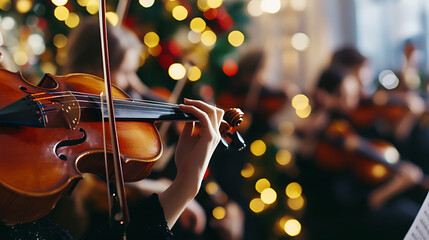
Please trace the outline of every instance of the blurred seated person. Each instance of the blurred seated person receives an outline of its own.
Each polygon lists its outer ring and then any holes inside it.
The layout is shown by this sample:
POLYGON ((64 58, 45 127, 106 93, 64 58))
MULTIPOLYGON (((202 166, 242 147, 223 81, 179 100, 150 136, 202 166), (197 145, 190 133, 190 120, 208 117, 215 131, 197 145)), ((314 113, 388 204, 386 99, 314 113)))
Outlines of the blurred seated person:
MULTIPOLYGON (((165 100, 164 97, 151 91, 149 87, 144 84, 138 76, 136 72, 138 69, 143 46, 135 34, 129 30, 119 26, 114 28, 108 23, 108 29, 109 57, 112 82, 120 88, 126 91, 132 98, 136 99, 165 100)), ((63 74, 72 73, 88 73, 103 78, 103 65, 101 52, 100 37, 98 26, 98 22, 96 18, 86 18, 80 23, 78 28, 71 32, 67 45, 67 60, 61 71, 63 74)))
POLYGON ((355 110, 359 105, 361 93, 360 89, 362 85, 355 74, 351 74, 345 69, 331 66, 321 73, 311 99, 312 111, 309 117, 297 123, 296 130, 298 142, 296 151, 297 163, 300 167, 304 194, 307 198, 307 205, 304 222, 309 230, 312 239, 402 239, 412 222, 420 206, 419 202, 410 199, 404 194, 422 179, 422 171, 417 165, 402 160, 397 166, 397 171, 392 172, 384 181, 371 184, 361 177, 356 175, 364 162, 354 156, 367 157, 361 154, 371 149, 364 145, 358 150, 359 144, 366 141, 359 137, 359 133, 354 131, 353 126, 349 120, 349 114, 355 110), (330 132, 334 123, 343 123, 336 126, 339 132, 334 132, 334 140, 330 142, 330 132), (321 148, 323 142, 327 142, 334 148, 321 148))

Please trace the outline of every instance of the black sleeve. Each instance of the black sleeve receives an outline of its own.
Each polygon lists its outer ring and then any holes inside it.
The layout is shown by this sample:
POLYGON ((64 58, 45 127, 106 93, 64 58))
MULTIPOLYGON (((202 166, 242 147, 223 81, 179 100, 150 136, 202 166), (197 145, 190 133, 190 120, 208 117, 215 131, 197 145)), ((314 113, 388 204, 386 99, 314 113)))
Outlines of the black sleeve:
POLYGON ((157 194, 152 194, 150 197, 140 202, 141 203, 130 209, 130 222, 127 228, 127 239, 130 240, 144 239, 159 240, 173 240, 173 235, 170 229, 168 228, 164 213, 157 194))

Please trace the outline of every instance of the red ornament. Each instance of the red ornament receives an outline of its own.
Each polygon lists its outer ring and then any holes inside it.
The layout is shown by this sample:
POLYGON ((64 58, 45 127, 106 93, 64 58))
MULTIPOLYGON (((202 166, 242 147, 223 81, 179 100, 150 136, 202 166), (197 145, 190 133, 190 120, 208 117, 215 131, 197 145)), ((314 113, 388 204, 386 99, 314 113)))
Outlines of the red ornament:
POLYGON ((170 41, 168 44, 168 49, 171 54, 175 56, 179 56, 182 53, 183 49, 176 41, 170 41))
POLYGON ((238 71, 238 66, 236 62, 232 60, 226 60, 223 65, 222 68, 224 73, 228 76, 234 76, 238 71))
POLYGON ((206 11, 203 13, 204 17, 208 20, 212 20, 216 18, 218 14, 218 10, 213 8, 210 8, 210 9, 206 11))

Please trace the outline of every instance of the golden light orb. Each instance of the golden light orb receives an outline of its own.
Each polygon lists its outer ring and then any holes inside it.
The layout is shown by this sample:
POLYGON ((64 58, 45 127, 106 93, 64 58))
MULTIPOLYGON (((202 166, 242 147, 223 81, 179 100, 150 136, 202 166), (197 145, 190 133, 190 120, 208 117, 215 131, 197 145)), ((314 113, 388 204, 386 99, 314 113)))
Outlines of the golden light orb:
POLYGON ((284 231, 290 236, 297 236, 301 231, 301 225, 299 221, 295 219, 289 219, 291 220, 287 220, 284 227, 284 231))
POLYGON ((174 63, 169 67, 168 72, 171 78, 175 80, 179 80, 186 76, 186 70, 184 66, 182 64, 178 63, 174 63))
POLYGON ((299 116, 300 118, 304 118, 303 119, 308 117, 311 113, 312 108, 311 107, 309 104, 305 109, 296 109, 296 113, 298 117, 299 116))
POLYGON ((187 18, 188 14, 188 11, 184 6, 180 5, 175 7, 174 7, 172 11, 172 15, 176 20, 181 21, 187 18))
POLYGON ((250 163, 246 163, 246 164, 242 170, 241 171, 241 175, 245 178, 249 178, 253 175, 255 171, 254 167, 250 163))
POLYGON ((291 105, 296 109, 301 110, 305 109, 309 104, 309 100, 307 96, 303 94, 296 94, 292 99, 291 105))
POLYGON ((265 205, 263 201, 259 198, 255 198, 251 200, 249 204, 249 207, 253 212, 258 213, 263 211, 265 207, 265 205))
POLYGON ((292 159, 292 155, 290 151, 283 149, 281 150, 279 150, 276 154, 276 159, 277 163, 284 166, 290 163, 292 159))
POLYGON ((212 46, 216 43, 217 39, 217 38, 216 34, 213 31, 209 30, 205 30, 201 35, 201 41, 204 45, 208 46, 212 46))
POLYGON ((160 37, 154 32, 148 32, 144 37, 143 42, 150 48, 152 48, 158 45, 160 40, 160 37))
POLYGON ((24 14, 22 13, 26 13, 31 10, 31 9, 33 5, 32 1, 30 0, 18 0, 16 3, 16 8, 18 12, 24 14))
POLYGON ((213 217, 219 220, 224 218, 226 216, 226 212, 225 208, 224 208, 220 206, 219 206, 215 208, 214 208, 212 212, 213 217))
POLYGON ((221 6, 223 2, 223 0, 207 0, 207 5, 211 8, 217 8, 221 6))
POLYGON ((54 15, 57 19, 61 21, 65 21, 68 17, 69 15, 69 11, 66 7, 62 6, 57 6, 59 7, 56 7, 54 11, 54 15))
POLYGON ((16 64, 20 66, 22 66, 28 63, 29 58, 26 52, 22 51, 20 51, 16 52, 13 56, 13 58, 16 64))
POLYGON ((215 182, 211 181, 212 182, 208 182, 205 187, 206 192, 211 195, 215 194, 219 189, 219 185, 215 182))
POLYGON ((85 7, 86 7, 90 0, 77 0, 77 2, 80 6, 85 7))
POLYGON ((262 178, 258 180, 255 184, 255 189, 260 193, 262 193, 262 191, 268 188, 270 188, 271 184, 266 178, 262 178))
POLYGON ((299 198, 288 198, 287 201, 287 205, 293 210, 299 210, 303 208, 305 202, 303 197, 301 196, 297 197, 299 198))
POLYGON ((231 45, 235 47, 238 47, 242 45, 245 39, 244 34, 241 32, 237 30, 233 30, 228 36, 228 40, 231 45))
POLYGON ((196 66, 193 66, 189 68, 188 75, 188 79, 191 81, 196 81, 200 79, 202 74, 201 70, 196 66))
POLYGON ((53 39, 54 46, 58 48, 62 48, 66 46, 67 42, 67 37, 63 34, 59 33, 61 34, 56 34, 53 39))
POLYGON ((290 198, 297 198, 301 196, 302 192, 302 188, 300 184, 296 182, 292 182, 288 184, 285 190, 286 195, 290 198))
POLYGON ((206 23, 202 18, 198 17, 197 17, 193 19, 192 19, 190 23, 190 29, 195 32, 199 33, 204 31, 206 27, 206 23))
POLYGON ((86 8, 87 12, 93 15, 94 15, 98 12, 99 6, 98 7, 99 2, 96 0, 89 0, 88 4, 87 2, 86 8))
POLYGON ((270 188, 265 188, 261 193, 261 200, 266 204, 271 204, 275 202, 277 198, 277 194, 274 189, 270 188))
POLYGON ((266 151, 266 144, 261 140, 255 140, 255 141, 251 143, 250 148, 251 153, 255 155, 255 156, 259 156, 263 155, 266 151))
POLYGON ((70 13, 66 20, 65 21, 66 25, 70 28, 74 28, 78 26, 80 21, 80 20, 79 16, 75 13, 70 13))

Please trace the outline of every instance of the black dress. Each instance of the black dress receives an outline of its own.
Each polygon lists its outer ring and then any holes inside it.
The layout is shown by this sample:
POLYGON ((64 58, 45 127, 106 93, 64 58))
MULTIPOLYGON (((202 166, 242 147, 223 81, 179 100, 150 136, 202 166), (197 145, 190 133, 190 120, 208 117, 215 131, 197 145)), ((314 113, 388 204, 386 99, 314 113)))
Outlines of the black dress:
MULTIPOLYGON (((127 240, 139 239, 162 240, 172 240, 173 236, 167 225, 162 207, 156 194, 154 194, 130 210, 130 222, 127 228, 127 240)), ((77 240, 67 232, 67 231, 47 217, 29 223, 17 224, 13 226, 0 225, 0 239, 5 240, 77 240)), ((103 223, 93 227, 83 239, 94 240, 101 239, 105 240, 123 239, 114 232, 112 232, 108 225, 103 223)))

